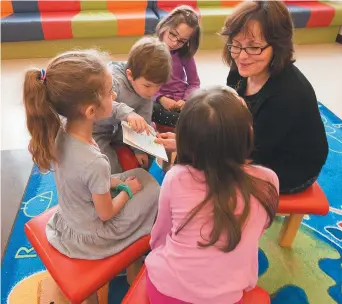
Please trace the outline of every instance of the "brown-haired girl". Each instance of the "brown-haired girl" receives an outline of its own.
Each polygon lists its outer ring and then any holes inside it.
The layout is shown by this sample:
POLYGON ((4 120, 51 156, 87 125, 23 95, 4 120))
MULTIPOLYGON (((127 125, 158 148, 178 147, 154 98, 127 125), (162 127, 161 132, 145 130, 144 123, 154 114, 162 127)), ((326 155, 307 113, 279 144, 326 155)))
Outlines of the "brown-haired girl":
POLYGON ((192 95, 185 105, 178 121, 176 138, 177 150, 177 163, 166 175, 161 188, 157 219, 151 234, 151 244, 152 252, 146 257, 147 277, 147 288, 151 303, 194 303, 198 304, 217 303, 240 303, 243 291, 253 288, 256 284, 258 276, 258 242, 265 229, 270 226, 276 213, 278 202, 278 180, 276 174, 269 169, 260 166, 250 165, 247 161, 253 148, 252 116, 233 88, 214 87, 205 90, 201 89, 192 95))
POLYGON ((116 112, 117 119, 129 121, 136 129, 145 129, 146 123, 142 117, 130 111, 128 115, 124 105, 113 102, 116 94, 112 90, 112 77, 107 65, 107 59, 105 55, 94 50, 67 52, 55 57, 48 65, 46 70, 33 68, 26 72, 23 95, 27 118, 27 126, 32 138, 28 146, 34 161, 40 169, 45 171, 54 168, 58 194, 58 209, 48 223, 46 230, 48 241, 60 252, 72 258, 99 259, 115 254, 150 232, 156 215, 159 187, 156 181, 143 169, 132 170, 116 176, 110 176, 111 169, 108 158, 102 154, 92 137, 93 121, 105 118, 116 112), (66 119, 66 123, 61 123, 60 115, 66 119), (112 198, 110 189, 115 190, 112 198))
POLYGON ((198 16, 194 10, 189 6, 178 6, 159 22, 156 29, 156 33, 160 40, 164 42, 169 47, 172 58, 172 74, 170 79, 166 84, 162 85, 156 97, 156 102, 154 106, 152 120, 161 125, 175 127, 179 117, 179 113, 183 107, 185 102, 191 93, 200 86, 200 81, 197 72, 194 56, 198 49, 200 40, 200 29, 198 16))

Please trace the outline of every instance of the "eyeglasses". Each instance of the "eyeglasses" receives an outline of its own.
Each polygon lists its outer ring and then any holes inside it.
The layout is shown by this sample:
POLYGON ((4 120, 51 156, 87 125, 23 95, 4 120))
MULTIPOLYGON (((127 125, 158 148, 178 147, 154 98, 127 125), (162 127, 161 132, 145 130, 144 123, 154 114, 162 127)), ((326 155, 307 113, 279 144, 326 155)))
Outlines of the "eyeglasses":
POLYGON ((270 46, 271 45, 264 46, 266 47, 256 47, 252 46, 246 47, 242 47, 230 44, 227 45, 227 46, 230 53, 235 54, 239 54, 243 51, 241 50, 245 50, 246 53, 250 55, 260 55, 264 50, 270 46))
POLYGON ((169 31, 168 36, 168 37, 172 42, 176 42, 180 45, 183 45, 187 43, 189 41, 187 40, 183 40, 178 38, 177 34, 176 34, 171 31, 169 31))

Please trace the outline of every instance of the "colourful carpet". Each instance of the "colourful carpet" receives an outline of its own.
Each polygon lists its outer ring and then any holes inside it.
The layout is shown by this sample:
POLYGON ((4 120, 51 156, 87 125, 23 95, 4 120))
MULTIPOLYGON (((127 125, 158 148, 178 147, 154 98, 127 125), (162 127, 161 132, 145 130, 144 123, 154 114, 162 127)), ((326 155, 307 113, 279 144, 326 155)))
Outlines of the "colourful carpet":
MULTIPOLYGON (((265 288, 271 295, 273 304, 317 304, 342 303, 342 257, 342 189, 341 185, 342 177, 342 121, 326 108, 320 104, 320 109, 328 137, 330 150, 327 162, 319 178, 319 182, 328 198, 331 206, 329 214, 325 217, 314 216, 306 217, 297 236, 292 249, 281 249, 276 242, 282 219, 277 219, 272 227, 262 239, 259 254, 259 285, 265 288)), ((38 286, 48 275, 43 265, 25 236, 23 229, 24 224, 33 217, 43 212, 57 203, 57 194, 53 176, 51 173, 43 175, 34 167, 24 195, 2 263, 1 298, 1 303, 20 304, 37 303, 38 286)), ((124 275, 111 281, 109 292, 109 304, 115 304, 120 302, 128 287, 124 275)), ((55 304, 60 304, 56 300, 55 304)))

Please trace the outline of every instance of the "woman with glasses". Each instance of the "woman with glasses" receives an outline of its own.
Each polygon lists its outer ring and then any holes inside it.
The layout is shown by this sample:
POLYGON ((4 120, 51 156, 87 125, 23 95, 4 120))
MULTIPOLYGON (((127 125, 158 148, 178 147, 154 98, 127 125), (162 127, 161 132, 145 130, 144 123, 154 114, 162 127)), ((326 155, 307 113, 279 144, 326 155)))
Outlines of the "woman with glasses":
POLYGON ((236 89, 240 96, 244 98, 249 109, 253 113, 254 125, 255 146, 252 156, 254 163, 269 167, 276 172, 279 178, 281 193, 293 193, 300 192, 309 187, 317 178, 326 160, 328 148, 324 127, 319 112, 315 92, 308 80, 294 64, 293 54, 294 52, 292 39, 293 33, 293 27, 291 18, 287 8, 282 2, 274 1, 254 1, 241 3, 226 21, 221 33, 226 39, 226 45, 223 52, 223 59, 229 65, 230 70, 227 80, 227 85, 236 89))
POLYGON ((192 91, 199 88, 200 84, 195 61, 194 56, 198 49, 200 37, 200 30, 198 16, 192 8, 188 6, 179 6, 172 11, 164 18, 159 23, 156 29, 156 33, 160 40, 164 42, 168 47, 171 53, 172 59, 172 74, 168 83, 162 85, 156 97, 156 102, 154 106, 152 120, 157 124, 171 127, 175 127, 179 117, 179 113, 183 107, 186 100, 192 91))

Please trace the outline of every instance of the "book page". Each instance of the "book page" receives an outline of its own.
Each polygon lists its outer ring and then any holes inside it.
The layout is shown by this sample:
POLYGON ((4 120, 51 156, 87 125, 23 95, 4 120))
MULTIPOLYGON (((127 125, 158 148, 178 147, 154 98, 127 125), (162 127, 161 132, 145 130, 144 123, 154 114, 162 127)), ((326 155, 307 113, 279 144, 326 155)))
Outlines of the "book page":
POLYGON ((147 153, 160 158, 168 162, 168 158, 164 146, 159 144, 155 143, 156 138, 155 134, 155 130, 150 126, 151 132, 148 136, 145 131, 140 134, 132 130, 129 126, 127 122, 122 122, 123 138, 123 142, 147 153))

